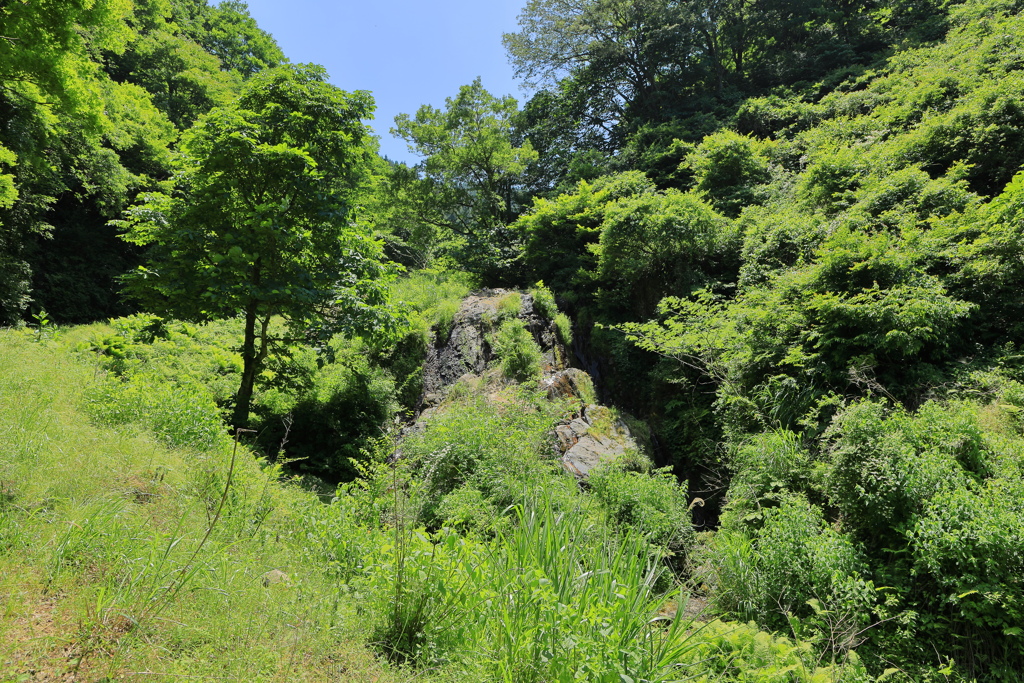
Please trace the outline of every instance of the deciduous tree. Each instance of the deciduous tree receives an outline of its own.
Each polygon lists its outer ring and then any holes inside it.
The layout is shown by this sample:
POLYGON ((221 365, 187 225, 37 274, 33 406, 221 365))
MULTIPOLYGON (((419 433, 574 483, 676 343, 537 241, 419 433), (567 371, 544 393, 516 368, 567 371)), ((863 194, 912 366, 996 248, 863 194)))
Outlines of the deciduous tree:
POLYGON ((294 337, 326 317, 336 330, 367 331, 388 323, 384 309, 387 267, 382 263, 380 246, 351 222, 351 199, 372 154, 370 136, 362 120, 372 114, 373 101, 367 92, 346 93, 327 83, 324 69, 311 65, 282 66, 253 77, 236 104, 214 109, 185 134, 175 194, 154 194, 129 212, 124 239, 148 248, 148 264, 124 278, 129 292, 153 311, 197 321, 235 315, 244 317, 243 372, 233 417, 234 426, 246 425, 256 378, 275 341, 268 330, 272 316, 285 317, 294 337))
POLYGON ((463 86, 456 98, 447 98, 444 111, 424 104, 413 119, 406 114, 397 115, 392 133, 407 140, 411 150, 425 158, 418 168, 419 178, 410 196, 421 220, 458 236, 463 241, 458 256, 465 267, 487 279, 496 279, 518 254, 514 246, 514 234, 507 228, 520 212, 519 183, 528 165, 537 155, 528 141, 517 147, 511 141, 512 120, 518 108, 514 97, 495 97, 485 90, 478 77, 471 85, 463 86))

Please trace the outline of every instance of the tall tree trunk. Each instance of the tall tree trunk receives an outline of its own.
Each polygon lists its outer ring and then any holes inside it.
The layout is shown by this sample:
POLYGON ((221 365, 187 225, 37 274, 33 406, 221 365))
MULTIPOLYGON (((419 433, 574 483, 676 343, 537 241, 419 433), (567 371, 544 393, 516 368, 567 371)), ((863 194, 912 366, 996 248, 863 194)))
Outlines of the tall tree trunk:
POLYGON ((236 403, 232 419, 232 423, 235 428, 243 428, 247 426, 250 412, 255 380, 267 355, 267 330, 269 322, 269 316, 264 318, 260 321, 259 345, 257 349, 256 339, 257 335, 256 330, 257 319, 256 304, 252 303, 246 310, 243 346, 242 348, 243 368, 240 387, 236 396, 236 403))

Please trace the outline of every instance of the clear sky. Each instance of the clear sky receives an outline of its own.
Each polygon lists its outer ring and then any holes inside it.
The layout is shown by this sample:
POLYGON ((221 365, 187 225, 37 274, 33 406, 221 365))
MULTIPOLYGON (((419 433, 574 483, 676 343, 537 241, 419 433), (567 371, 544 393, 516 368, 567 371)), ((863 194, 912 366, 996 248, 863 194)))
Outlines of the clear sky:
POLYGON ((291 61, 320 63, 328 70, 331 82, 344 90, 371 90, 377 103, 376 117, 372 124, 381 140, 381 153, 395 160, 417 162, 402 139, 393 138, 388 131, 398 113, 414 114, 423 103, 442 108, 446 97, 453 97, 459 89, 480 75, 484 88, 496 96, 512 94, 522 103, 524 99, 501 42, 502 33, 517 30, 516 18, 525 0, 246 0, 251 14, 263 30, 272 34, 291 61))

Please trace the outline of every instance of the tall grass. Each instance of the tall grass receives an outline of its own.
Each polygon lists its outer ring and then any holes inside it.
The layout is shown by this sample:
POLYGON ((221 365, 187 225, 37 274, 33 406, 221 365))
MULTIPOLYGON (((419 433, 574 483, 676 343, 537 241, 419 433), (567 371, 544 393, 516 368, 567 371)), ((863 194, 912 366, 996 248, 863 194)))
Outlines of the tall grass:
POLYGON ((366 647, 368 629, 358 601, 339 592, 336 578, 321 559, 305 552, 310 522, 332 513, 312 495, 279 481, 280 473, 240 447, 235 471, 228 482, 231 448, 224 442, 175 448, 147 422, 124 421, 117 429, 95 423, 83 406, 104 373, 69 349, 105 330, 96 326, 62 331, 59 343, 16 331, 0 331, 0 681, 38 679, 313 681, 356 680, 400 681, 408 678, 377 659, 366 647), (288 579, 264 586, 264 575, 276 568, 288 579))
POLYGON ((421 326, 426 330, 433 326, 438 330, 439 337, 446 337, 463 298, 471 291, 473 284, 469 275, 424 269, 415 271, 391 283, 393 301, 410 309, 413 326, 421 326))
POLYGON ((662 567, 644 535, 597 535, 579 525, 580 516, 558 512, 544 499, 514 509, 515 524, 490 541, 474 540, 445 527, 432 535, 412 529, 381 550, 377 564, 367 577, 379 617, 375 644, 392 659, 422 667, 450 666, 478 680, 522 683, 591 681, 613 683, 628 681, 665 682, 686 680, 828 682, 870 680, 855 657, 843 665, 817 668, 813 648, 760 632, 753 626, 693 622, 681 616, 687 598, 676 589, 660 590, 662 567), (662 616, 668 605, 679 605, 678 615, 662 616))
POLYGON ((474 615, 476 625, 471 649, 480 652, 494 681, 569 681, 676 680, 690 645, 683 619, 672 621, 666 631, 653 618, 670 595, 656 589, 662 568, 638 533, 618 538, 607 536, 595 548, 572 515, 557 514, 544 502, 516 510, 517 524, 501 538, 502 551, 495 556, 497 566, 476 574, 485 584, 475 588, 494 592, 492 603, 474 615))

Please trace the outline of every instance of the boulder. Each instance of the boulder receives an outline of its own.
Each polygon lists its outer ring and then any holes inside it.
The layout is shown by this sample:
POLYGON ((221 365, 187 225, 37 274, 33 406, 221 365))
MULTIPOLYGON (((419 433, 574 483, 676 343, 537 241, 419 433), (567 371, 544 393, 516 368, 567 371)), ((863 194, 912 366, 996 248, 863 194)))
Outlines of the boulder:
POLYGON ((541 383, 541 388, 545 389, 549 400, 555 400, 563 398, 574 398, 584 401, 592 399, 594 395, 593 383, 589 375, 582 370, 575 368, 566 368, 544 378, 541 383))
POLYGON ((503 289, 479 291, 464 299, 446 332, 436 332, 424 365, 424 388, 416 420, 402 430, 394 459, 402 458, 401 439, 426 429, 431 416, 442 411, 454 385, 460 384, 460 392, 489 395, 490 378, 494 376, 494 356, 489 340, 503 318, 515 315, 530 332, 540 348, 543 356, 540 387, 550 400, 578 400, 578 413, 556 425, 552 431, 553 455, 559 458, 564 468, 583 479, 598 465, 614 461, 628 452, 639 451, 638 441, 614 410, 592 403, 595 394, 592 377, 583 370, 564 367, 567 351, 559 342, 555 322, 536 313, 532 295, 503 289))
POLYGON ((278 584, 284 584, 289 585, 291 582, 290 577, 284 572, 277 569, 273 569, 262 575, 261 580, 263 587, 269 587, 278 584))
POLYGON ((591 404, 585 408, 581 416, 561 423, 555 429, 558 445, 562 450, 561 461, 563 467, 579 477, 585 477, 599 464, 613 462, 628 451, 637 451, 639 447, 628 426, 610 409, 599 405, 591 404))

